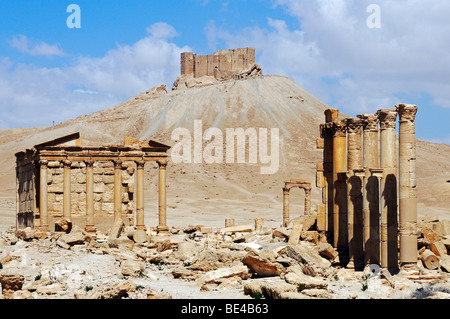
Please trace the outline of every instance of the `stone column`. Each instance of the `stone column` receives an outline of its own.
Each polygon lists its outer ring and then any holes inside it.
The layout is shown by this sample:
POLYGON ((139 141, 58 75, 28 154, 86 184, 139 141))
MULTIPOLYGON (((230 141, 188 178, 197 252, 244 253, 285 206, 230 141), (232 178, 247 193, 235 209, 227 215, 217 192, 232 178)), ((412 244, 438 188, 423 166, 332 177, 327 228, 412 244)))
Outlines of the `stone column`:
POLYGON ((347 214, 346 210, 347 202, 344 203, 344 192, 346 195, 346 190, 344 190, 346 184, 342 179, 338 181, 338 175, 343 173, 345 174, 347 170, 346 165, 346 130, 345 125, 341 122, 333 122, 332 126, 334 130, 333 143, 333 165, 334 203, 333 212, 334 246, 339 249, 348 247, 346 241, 347 233, 347 229, 343 229, 340 227, 341 219, 347 214))
POLYGON ((397 168, 396 133, 396 122, 397 114, 396 110, 379 110, 377 114, 380 121, 380 165, 383 170, 383 183, 381 187, 381 267, 386 268, 398 268, 398 240, 397 231, 398 227, 397 218, 397 168))
POLYGON ((378 132, 378 118, 376 114, 363 114, 356 116, 363 120, 363 165, 366 174, 364 179, 363 190, 363 209, 364 231, 364 247, 365 263, 379 264, 380 259, 379 236, 379 197, 378 180, 371 176, 369 168, 379 168, 378 132))
POLYGON ((360 178, 354 174, 354 170, 361 170, 363 167, 362 144, 362 119, 349 118, 344 121, 347 127, 348 137, 347 163, 348 175, 347 198, 348 226, 349 258, 358 269, 363 259, 363 237, 362 239, 363 225, 362 198, 362 182, 360 178))
POLYGON ((327 236, 330 240, 332 242, 333 233, 331 233, 333 229, 333 219, 334 197, 334 190, 333 167, 333 137, 334 133, 329 123, 338 121, 339 110, 335 109, 329 109, 324 112, 325 116, 325 121, 327 124, 320 125, 320 130, 321 136, 324 140, 323 160, 323 164, 325 183, 325 188, 323 196, 325 200, 325 213, 327 236))
POLYGON ((169 229, 167 225, 166 206, 166 174, 167 160, 163 160, 157 162, 159 166, 159 224, 157 228, 158 234, 169 234, 169 229))
POLYGON ((93 169, 94 161, 90 160, 85 162, 86 166, 86 224, 85 228, 86 232, 91 233, 95 233, 96 231, 95 223, 94 218, 94 186, 93 169))
POLYGON ((48 176, 47 172, 48 166, 48 160, 39 160, 40 170, 40 182, 39 201, 40 223, 40 228, 44 231, 49 231, 49 227, 48 204, 48 176))
POLYGON ((290 189, 285 187, 283 189, 283 222, 282 226, 286 228, 289 223, 289 197, 290 189))
POLYGON ((304 216, 311 215, 311 189, 309 188, 305 188, 305 209, 304 216))
POLYGON ((63 191, 63 215, 65 219, 70 220, 71 218, 71 165, 71 161, 65 160, 67 161, 63 161, 64 172, 63 191))
POLYGON ((114 221, 116 222, 121 220, 122 216, 122 161, 119 159, 114 161, 114 221))
POLYGON ((414 121, 418 109, 416 105, 404 104, 395 106, 399 116, 399 209, 399 224, 400 246, 400 262, 402 266, 409 266, 417 263, 417 204, 415 168, 416 164, 415 131, 415 125, 414 121))
POLYGON ((145 230, 146 230, 144 219, 144 173, 145 161, 141 160, 136 163, 137 165, 137 183, 136 187, 137 187, 136 210, 136 229, 145 230))

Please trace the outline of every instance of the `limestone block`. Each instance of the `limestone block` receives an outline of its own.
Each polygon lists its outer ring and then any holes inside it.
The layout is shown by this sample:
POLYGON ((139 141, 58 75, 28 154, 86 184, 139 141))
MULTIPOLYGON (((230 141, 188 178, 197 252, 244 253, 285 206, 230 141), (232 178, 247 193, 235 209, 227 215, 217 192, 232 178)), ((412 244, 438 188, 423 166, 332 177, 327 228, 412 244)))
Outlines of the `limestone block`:
POLYGON ((252 273, 254 273, 261 277, 265 277, 278 276, 283 272, 284 268, 278 263, 274 263, 267 259, 260 256, 249 254, 241 262, 248 267, 252 273))
POLYGON ((102 178, 103 183, 108 184, 113 184, 114 182, 114 175, 103 175, 102 178))
POLYGON ((93 179, 94 179, 94 183, 103 183, 103 175, 101 174, 94 174, 93 179))
POLYGON ((81 184, 85 184, 86 182, 86 174, 78 173, 76 176, 77 180, 76 178, 77 183, 81 184))
POLYGON ((320 289, 325 289, 329 286, 325 280, 309 276, 304 274, 300 272, 290 272, 285 275, 285 279, 287 283, 292 284, 298 287, 298 289, 304 290, 305 289, 311 289, 315 288, 320 289))
POLYGON ((105 184, 102 182, 100 183, 94 183, 94 193, 104 193, 106 190, 105 184))
POLYGON ((106 175, 114 175, 114 171, 115 171, 114 167, 106 167, 108 168, 104 168, 103 174, 106 175))
POLYGON ((145 267, 145 263, 143 261, 130 259, 126 259, 121 262, 120 266, 122 274, 123 275, 127 276, 138 277, 145 267))
POLYGON ((109 213, 113 213, 114 211, 114 203, 112 203, 102 202, 101 205, 101 211, 109 213))
POLYGON ((237 277, 242 278, 240 279, 245 279, 249 278, 249 272, 247 267, 241 263, 235 265, 231 267, 226 267, 220 268, 216 270, 210 271, 203 275, 198 280, 201 284, 216 283, 220 283, 220 280, 224 278, 237 277))
POLYGON ((443 257, 447 255, 447 251, 446 247, 442 241, 437 241, 435 242, 430 244, 430 249, 435 255, 439 257, 443 257))

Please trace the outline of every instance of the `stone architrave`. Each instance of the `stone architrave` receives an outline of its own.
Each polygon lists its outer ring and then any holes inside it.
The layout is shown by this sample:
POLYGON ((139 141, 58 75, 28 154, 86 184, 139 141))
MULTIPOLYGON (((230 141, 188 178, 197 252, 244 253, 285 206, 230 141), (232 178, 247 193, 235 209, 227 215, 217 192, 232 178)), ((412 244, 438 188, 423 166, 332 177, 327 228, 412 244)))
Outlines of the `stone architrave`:
POLYGON ((416 105, 406 104, 398 104, 396 108, 399 118, 399 224, 400 246, 400 262, 402 266, 407 266, 416 264, 418 258, 417 253, 417 205, 416 182, 416 158, 415 135, 415 125, 414 121, 418 109, 416 105))
POLYGON ((383 174, 381 188, 381 267, 386 268, 398 268, 398 238, 397 233, 398 227, 397 218, 398 220, 397 205, 397 162, 396 139, 396 122, 397 114, 396 110, 379 110, 377 113, 380 123, 380 166, 383 170, 383 174))

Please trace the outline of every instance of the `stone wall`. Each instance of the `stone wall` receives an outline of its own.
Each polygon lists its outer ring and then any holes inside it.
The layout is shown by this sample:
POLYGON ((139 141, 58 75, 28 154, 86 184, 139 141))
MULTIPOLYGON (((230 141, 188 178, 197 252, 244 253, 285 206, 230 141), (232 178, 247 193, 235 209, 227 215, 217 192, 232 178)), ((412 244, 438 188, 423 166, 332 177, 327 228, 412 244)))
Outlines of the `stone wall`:
MULTIPOLYGON (((114 214, 114 164, 111 160, 107 162, 95 162, 93 169, 94 179, 94 214, 114 214)), ((49 162, 48 167, 48 211, 50 215, 62 216, 63 212, 63 181, 64 179, 62 162, 49 162)), ((71 212, 73 215, 86 213, 86 166, 84 162, 74 162, 71 166, 71 212)), ((122 170, 122 214, 134 214, 135 206, 134 202, 135 182, 135 162, 124 162, 122 170)))
POLYGON ((238 48, 240 49, 220 50, 212 55, 201 56, 190 52, 181 53, 181 75, 192 75, 196 78, 204 76, 215 76, 215 71, 226 72, 235 72, 244 71, 252 67, 255 63, 255 48, 238 48))

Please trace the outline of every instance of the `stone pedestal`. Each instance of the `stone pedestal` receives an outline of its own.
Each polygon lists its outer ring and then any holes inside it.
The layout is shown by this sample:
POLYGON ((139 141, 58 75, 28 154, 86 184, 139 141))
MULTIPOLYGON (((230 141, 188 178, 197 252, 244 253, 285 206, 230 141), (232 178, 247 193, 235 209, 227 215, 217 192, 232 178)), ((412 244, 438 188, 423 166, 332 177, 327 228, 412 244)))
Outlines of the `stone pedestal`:
POLYGON ((415 135, 415 125, 414 121, 418 110, 416 105, 404 104, 396 105, 396 109, 399 116, 399 210, 399 224, 400 246, 400 262, 402 266, 406 266, 417 263, 417 206, 416 183, 416 158, 415 135))

